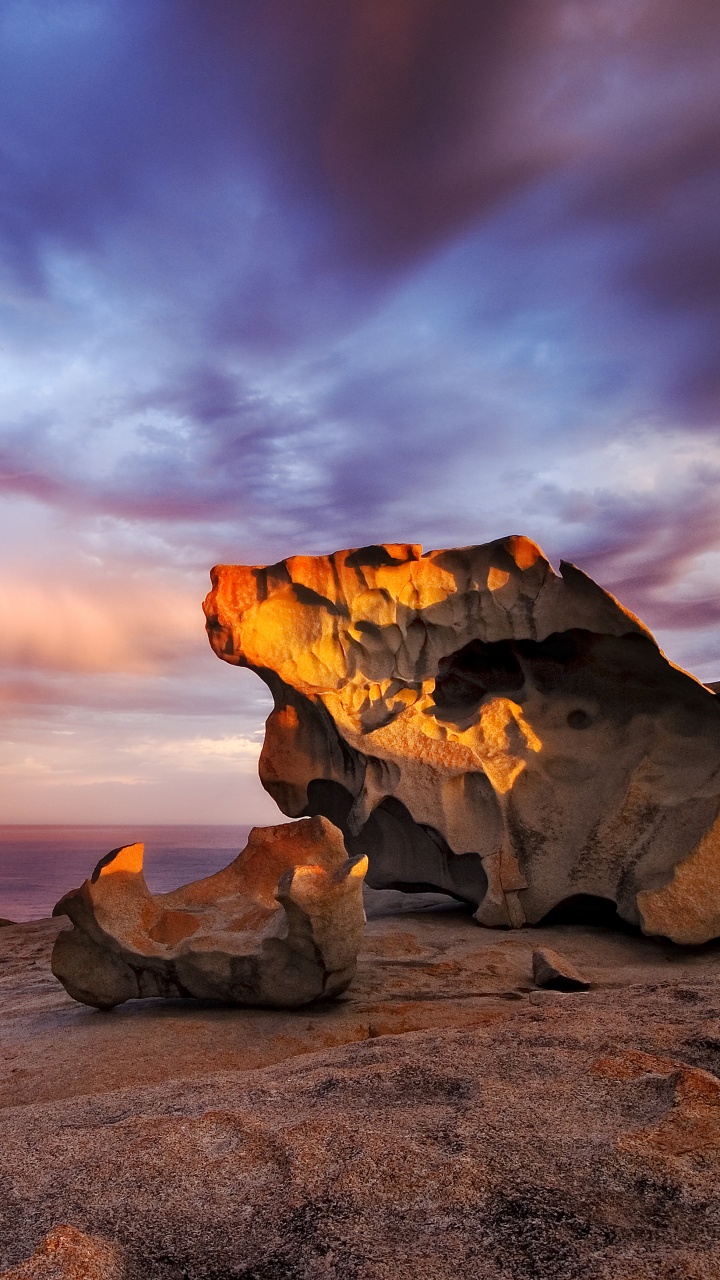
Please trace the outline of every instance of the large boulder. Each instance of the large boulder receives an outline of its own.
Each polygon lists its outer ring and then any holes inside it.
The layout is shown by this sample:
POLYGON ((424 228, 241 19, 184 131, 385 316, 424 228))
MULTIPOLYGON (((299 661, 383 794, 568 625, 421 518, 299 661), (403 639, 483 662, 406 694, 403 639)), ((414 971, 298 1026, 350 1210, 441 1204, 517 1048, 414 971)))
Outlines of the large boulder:
POLYGON ((587 896, 612 902, 625 920, 680 942, 700 943, 720 933, 720 701, 714 692, 668 661, 644 625, 580 570, 563 562, 558 576, 535 544, 525 537, 510 537, 486 545, 426 553, 414 545, 382 545, 316 557, 295 556, 268 567, 221 565, 212 570, 213 587, 204 604, 210 641, 219 658, 257 671, 275 698, 260 761, 260 780, 286 815, 324 814, 342 829, 349 851, 369 857, 368 883, 377 888, 437 889, 472 903, 482 924, 514 927, 539 921, 558 904, 587 896))
POLYGON ((52 914, 69 916, 74 928, 59 933, 52 953, 52 969, 73 999, 105 1010, 131 999, 153 997, 192 997, 240 1004, 289 1007, 335 996, 346 989, 354 974, 365 921, 361 885, 366 866, 365 858, 348 859, 340 832, 328 821, 317 816, 310 820, 251 830, 247 847, 226 869, 167 894, 151 896, 142 874, 144 846, 140 843, 114 850, 99 862, 90 880, 61 899, 52 914))

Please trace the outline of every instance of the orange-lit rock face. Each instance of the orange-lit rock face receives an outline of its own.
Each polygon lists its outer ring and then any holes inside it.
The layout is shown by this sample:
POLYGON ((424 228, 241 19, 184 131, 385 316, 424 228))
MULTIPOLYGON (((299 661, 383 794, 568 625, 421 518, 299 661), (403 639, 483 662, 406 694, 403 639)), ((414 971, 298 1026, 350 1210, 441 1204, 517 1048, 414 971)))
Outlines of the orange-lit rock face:
POLYGON ((288 816, 323 813, 344 830, 347 847, 370 858, 369 883, 376 887, 435 887, 475 903, 483 924, 514 926, 539 920, 558 903, 582 894, 611 899, 626 919, 685 942, 720 934, 720 871, 707 870, 719 840, 708 838, 720 811, 720 702, 714 693, 666 660, 646 627, 573 565, 563 564, 559 576, 530 540, 515 536, 482 546, 427 553, 412 545, 377 546, 320 557, 294 557, 270 567, 218 566, 204 607, 211 646, 222 660, 252 668, 267 682, 275 699, 259 767, 263 784, 288 816), (692 892, 691 923, 683 905, 692 892))
POLYGON ((362 899, 362 880, 368 864, 363 857, 348 860, 341 833, 323 817, 308 820, 251 831, 246 849, 224 870, 167 894, 153 896, 148 891, 142 871, 143 844, 116 849, 99 863, 91 879, 59 902, 54 913, 68 915, 75 927, 58 935, 52 958, 53 971, 74 999, 105 1009, 133 998, 189 996, 232 1003, 288 1007, 339 994, 352 980, 365 920, 362 899))

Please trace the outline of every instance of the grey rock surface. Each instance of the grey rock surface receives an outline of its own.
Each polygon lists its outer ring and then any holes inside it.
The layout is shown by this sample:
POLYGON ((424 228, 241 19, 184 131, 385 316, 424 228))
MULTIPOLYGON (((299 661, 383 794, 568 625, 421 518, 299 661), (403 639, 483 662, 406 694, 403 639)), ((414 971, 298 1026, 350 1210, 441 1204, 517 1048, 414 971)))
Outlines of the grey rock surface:
POLYGON ((537 987, 561 990, 587 990, 590 985, 573 964, 557 951, 549 948, 538 948, 533 951, 532 960, 533 978, 537 987))

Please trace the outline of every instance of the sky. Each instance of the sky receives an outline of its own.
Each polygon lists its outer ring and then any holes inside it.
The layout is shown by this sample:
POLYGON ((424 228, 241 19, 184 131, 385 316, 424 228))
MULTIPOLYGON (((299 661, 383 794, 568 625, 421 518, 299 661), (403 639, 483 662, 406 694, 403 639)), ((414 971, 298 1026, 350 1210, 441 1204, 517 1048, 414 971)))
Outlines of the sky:
POLYGON ((206 641, 201 605, 214 562, 257 563, 385 541, 452 547, 522 532, 539 542, 551 560, 572 559, 644 620, 671 658, 706 681, 720 679, 720 5, 714 0, 3 0, 0 9, 0 660, 0 822, 274 822, 280 816, 255 777, 269 695, 257 676, 216 661, 206 641))

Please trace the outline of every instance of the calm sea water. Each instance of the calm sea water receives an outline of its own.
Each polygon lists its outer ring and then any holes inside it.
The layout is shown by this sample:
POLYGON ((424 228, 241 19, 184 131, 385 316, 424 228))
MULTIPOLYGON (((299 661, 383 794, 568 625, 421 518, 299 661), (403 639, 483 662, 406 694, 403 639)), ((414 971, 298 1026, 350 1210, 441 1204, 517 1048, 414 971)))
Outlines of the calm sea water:
POLYGON ((0 825, 0 917, 20 922, 49 916, 54 905, 65 892, 80 885, 92 872, 98 860, 113 848, 140 840, 145 844, 145 877, 151 893, 165 892, 221 869, 245 846, 250 826, 139 826, 38 826, 0 825))

